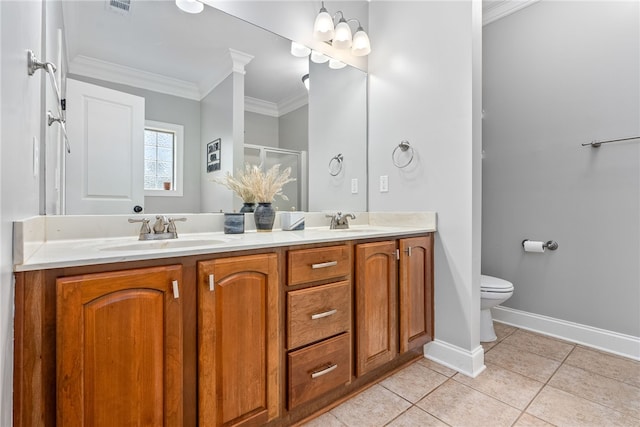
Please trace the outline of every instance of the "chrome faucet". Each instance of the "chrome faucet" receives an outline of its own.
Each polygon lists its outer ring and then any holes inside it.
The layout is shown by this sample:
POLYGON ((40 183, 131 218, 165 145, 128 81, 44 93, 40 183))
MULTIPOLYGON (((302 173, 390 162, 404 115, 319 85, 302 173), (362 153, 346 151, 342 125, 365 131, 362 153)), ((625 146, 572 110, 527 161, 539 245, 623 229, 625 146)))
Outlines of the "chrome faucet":
POLYGON ((129 218, 128 223, 142 223, 142 224, 139 234, 139 240, 155 240, 174 239, 178 238, 178 235, 175 223, 177 221, 186 221, 186 218, 174 218, 161 215, 156 216, 156 221, 153 226, 153 232, 149 225, 150 219, 146 218, 139 219, 129 218))
POLYGON ((349 225, 348 218, 355 220, 356 216, 352 213, 348 213, 343 215, 342 212, 338 212, 334 215, 326 215, 331 218, 330 229, 348 229, 349 225))

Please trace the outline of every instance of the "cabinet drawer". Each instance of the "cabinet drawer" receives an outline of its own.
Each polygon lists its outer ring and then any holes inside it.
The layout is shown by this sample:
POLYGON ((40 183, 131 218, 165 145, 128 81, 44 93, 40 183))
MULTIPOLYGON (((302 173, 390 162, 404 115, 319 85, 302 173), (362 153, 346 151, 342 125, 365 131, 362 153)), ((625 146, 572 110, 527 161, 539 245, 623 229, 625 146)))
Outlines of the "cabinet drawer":
POLYGON ((288 406, 290 410, 298 405, 321 395, 339 386, 350 383, 351 377, 351 336, 348 332, 339 336, 305 348, 289 353, 288 358, 288 366, 289 388, 288 406))
POLYGON ((349 280, 340 282, 288 292, 287 297, 287 310, 288 314, 287 331, 287 347, 291 349, 326 338, 333 335, 350 330, 351 320, 351 289, 349 280))
POLYGON ((343 277, 349 275, 351 270, 351 259, 349 246, 345 245, 289 251, 288 256, 288 284, 293 285, 322 280, 343 277))

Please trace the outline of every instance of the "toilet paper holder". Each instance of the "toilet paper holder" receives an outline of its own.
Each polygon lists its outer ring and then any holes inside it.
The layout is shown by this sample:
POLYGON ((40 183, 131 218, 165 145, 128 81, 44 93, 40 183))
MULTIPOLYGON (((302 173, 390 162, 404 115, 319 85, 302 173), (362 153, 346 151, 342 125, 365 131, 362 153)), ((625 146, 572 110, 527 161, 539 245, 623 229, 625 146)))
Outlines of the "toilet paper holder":
MULTIPOLYGON (((555 250, 558 249, 558 243, 554 241, 550 240, 545 243, 543 243, 543 248, 551 250, 555 250)), ((524 249, 525 243, 531 239, 524 239, 522 242, 522 246, 524 249)))

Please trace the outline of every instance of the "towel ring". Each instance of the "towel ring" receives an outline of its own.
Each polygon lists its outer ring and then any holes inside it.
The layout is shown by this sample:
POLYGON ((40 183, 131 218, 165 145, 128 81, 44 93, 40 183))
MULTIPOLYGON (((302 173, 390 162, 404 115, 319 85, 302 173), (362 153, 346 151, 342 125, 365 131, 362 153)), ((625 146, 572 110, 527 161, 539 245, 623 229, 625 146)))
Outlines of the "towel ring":
POLYGON ((343 163, 343 155, 341 154, 337 154, 337 155, 333 157, 330 161, 328 166, 329 172, 331 176, 337 176, 342 171, 343 163))
POLYGON ((413 148, 407 140, 403 140, 395 148, 392 153, 392 161, 395 166, 399 168, 404 168, 411 164, 414 158, 415 153, 413 148), (410 150, 410 157, 408 161, 404 164, 400 164, 396 159, 396 152, 400 149, 402 153, 410 150))

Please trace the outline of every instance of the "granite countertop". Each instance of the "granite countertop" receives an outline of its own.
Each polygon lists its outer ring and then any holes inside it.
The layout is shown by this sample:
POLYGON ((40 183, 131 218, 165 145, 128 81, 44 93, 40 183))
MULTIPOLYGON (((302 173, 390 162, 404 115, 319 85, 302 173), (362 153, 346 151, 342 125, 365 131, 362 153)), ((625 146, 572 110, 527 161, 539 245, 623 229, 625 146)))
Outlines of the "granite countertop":
POLYGON ((303 231, 281 231, 277 222, 272 232, 256 232, 251 226, 251 215, 247 216, 245 234, 224 234, 221 227, 223 214, 208 214, 190 215, 187 223, 178 225, 185 231, 179 233, 179 239, 143 241, 138 240, 138 224, 128 224, 119 229, 120 224, 125 224, 127 216, 34 217, 14 223, 14 272, 25 271, 175 257, 230 252, 296 245, 384 237, 398 237, 424 232, 436 231, 436 215, 432 212, 413 213, 359 213, 349 229, 330 230, 324 214, 305 213, 307 225, 303 231), (102 224, 109 232, 101 231, 99 227, 91 224, 102 224), (118 226, 109 227, 111 221, 118 226), (185 226, 191 220, 191 227, 185 226))

